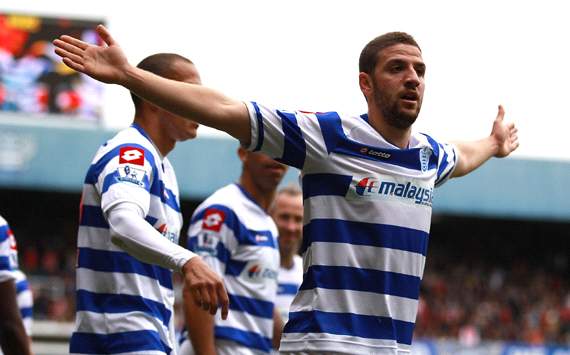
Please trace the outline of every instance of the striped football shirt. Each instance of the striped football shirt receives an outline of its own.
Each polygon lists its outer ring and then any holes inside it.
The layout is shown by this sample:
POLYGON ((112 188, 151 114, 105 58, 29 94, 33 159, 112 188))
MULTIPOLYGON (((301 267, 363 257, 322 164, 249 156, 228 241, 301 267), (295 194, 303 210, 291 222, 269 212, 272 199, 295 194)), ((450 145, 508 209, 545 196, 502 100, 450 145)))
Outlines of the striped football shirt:
POLYGON ((303 282, 292 304, 281 342, 280 351, 340 352, 350 354, 394 354, 410 352, 418 304, 418 300, 427 251, 434 187, 440 185, 451 175, 458 157, 453 146, 441 143, 424 134, 412 133, 408 149, 401 149, 388 142, 369 124, 367 115, 353 116, 335 112, 317 113, 277 110, 251 102, 248 106, 252 130, 251 150, 264 152, 283 163, 300 169, 304 203, 304 220, 302 252, 304 264, 303 282))
POLYGON ((83 188, 78 235, 78 250, 76 276, 76 326, 70 342, 70 353, 86 354, 170 354, 175 347, 173 316, 174 295, 171 270, 143 262, 130 255, 111 241, 111 234, 105 214, 110 208, 121 202, 135 203, 145 212, 145 220, 166 238, 177 244, 182 221, 179 204, 177 181, 172 167, 167 158, 163 158, 142 128, 134 124, 118 134, 99 148, 87 172, 83 188))

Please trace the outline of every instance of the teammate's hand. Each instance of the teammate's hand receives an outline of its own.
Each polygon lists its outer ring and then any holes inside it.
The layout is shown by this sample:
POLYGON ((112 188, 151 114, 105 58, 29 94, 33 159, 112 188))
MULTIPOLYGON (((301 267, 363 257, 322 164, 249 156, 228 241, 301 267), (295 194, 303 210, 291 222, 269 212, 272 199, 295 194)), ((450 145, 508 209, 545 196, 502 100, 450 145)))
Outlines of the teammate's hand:
POLYGON ((214 316, 221 305, 221 313, 222 319, 226 319, 229 307, 229 299, 222 280, 198 255, 191 259, 183 266, 182 271, 184 277, 185 285, 191 293, 195 303, 203 309, 210 312, 214 316))
POLYGON ((491 133, 491 137, 494 138, 497 144, 498 148, 497 152, 494 156, 500 158, 508 156, 512 152, 517 149, 519 145, 517 132, 519 132, 514 123, 508 123, 504 122, 504 115, 505 113, 502 105, 499 105, 498 112, 497 116, 493 124, 492 132, 491 133))
POLYGON ((70 36, 64 35, 53 41, 55 47, 55 53, 60 56, 65 64, 76 71, 86 74, 97 80, 107 83, 122 84, 126 78, 126 72, 130 66, 122 50, 118 44, 103 25, 98 25, 96 31, 104 43, 100 46, 92 45, 70 36))

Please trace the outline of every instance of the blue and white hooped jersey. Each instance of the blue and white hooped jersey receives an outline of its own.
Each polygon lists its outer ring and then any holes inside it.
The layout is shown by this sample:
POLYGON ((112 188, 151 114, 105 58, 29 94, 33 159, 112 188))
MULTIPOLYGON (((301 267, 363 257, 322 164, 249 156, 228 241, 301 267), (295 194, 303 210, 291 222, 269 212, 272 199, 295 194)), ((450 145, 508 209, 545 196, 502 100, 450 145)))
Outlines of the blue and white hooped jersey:
POLYGON ((251 349, 251 353, 270 353, 273 334, 273 312, 277 286, 277 276, 279 265, 279 254, 277 240, 277 228, 272 219, 249 195, 242 187, 236 184, 230 184, 218 190, 201 204, 193 214, 188 232, 188 249, 201 256, 215 272, 223 276, 230 301, 230 310, 227 320, 222 320, 219 311, 215 317, 215 338, 233 341, 238 347, 251 349))
POLYGON ((116 354, 120 353, 153 354, 170 354, 175 347, 173 316, 174 295, 171 270, 140 261, 112 242, 110 229, 105 214, 111 207, 121 202, 136 203, 144 212, 146 221, 173 243, 177 243, 182 222, 177 181, 172 167, 167 159, 163 158, 140 126, 134 124, 118 134, 99 148, 88 170, 84 183, 80 213, 76 278, 76 326, 70 342, 70 352, 80 354, 116 354))
POLYGON ((311 113, 276 110, 248 102, 252 129, 251 150, 262 151, 282 162, 302 170, 301 179, 304 202, 304 222, 302 251, 304 260, 303 282, 292 304, 281 342, 280 351, 333 351, 353 354, 376 353, 406 353, 410 351, 418 304, 418 300, 427 250, 434 188, 448 179, 455 167, 458 157, 453 146, 440 143, 426 134, 412 134, 408 149, 400 149, 386 141, 368 122, 368 115, 356 116, 342 115, 336 112, 311 113))
POLYGON ((27 334, 31 336, 31 332, 33 305, 33 299, 31 290, 25 274, 19 269, 17 244, 13 233, 10 227, 4 218, 0 215, 0 282, 2 282, 13 279, 16 287, 17 302, 20 312, 27 334))
POLYGON ((278 286, 276 302, 276 306, 279 311, 284 322, 288 321, 288 314, 290 306, 302 282, 303 276, 303 262, 301 257, 297 255, 294 255, 293 260, 293 265, 289 270, 281 266, 279 269, 278 278, 278 286))

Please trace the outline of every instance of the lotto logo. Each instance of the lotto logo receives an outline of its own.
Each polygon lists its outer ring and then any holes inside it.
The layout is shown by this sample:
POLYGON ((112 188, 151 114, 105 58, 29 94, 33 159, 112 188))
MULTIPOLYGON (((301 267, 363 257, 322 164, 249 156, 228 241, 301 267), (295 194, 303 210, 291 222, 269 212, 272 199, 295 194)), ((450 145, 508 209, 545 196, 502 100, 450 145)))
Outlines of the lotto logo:
POLYGON ((120 149, 120 157, 119 164, 123 164, 127 163, 132 164, 144 166, 144 150, 140 148, 132 147, 124 147, 120 149))
POLYGON ((223 211, 215 209, 208 209, 205 213, 203 220, 202 226, 205 230, 209 230, 219 232, 223 223, 225 219, 225 214, 223 211))

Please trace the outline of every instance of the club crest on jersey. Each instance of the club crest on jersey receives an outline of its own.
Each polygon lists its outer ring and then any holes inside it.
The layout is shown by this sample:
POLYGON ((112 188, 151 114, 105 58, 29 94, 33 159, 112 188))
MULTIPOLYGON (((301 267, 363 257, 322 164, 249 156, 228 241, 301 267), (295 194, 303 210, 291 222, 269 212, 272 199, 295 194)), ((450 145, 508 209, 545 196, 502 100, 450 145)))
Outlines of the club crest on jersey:
POLYGON ((433 187, 421 181, 404 179, 399 182, 387 176, 369 176, 360 178, 354 177, 346 197, 349 199, 366 199, 370 200, 377 199, 397 200, 402 202, 427 206, 431 206, 432 202, 433 187))
POLYGON ((196 252, 201 255, 206 255, 215 256, 218 254, 217 247, 220 242, 220 237, 218 233, 203 232, 198 235, 197 239, 196 252))
POLYGON ((140 187, 144 187, 144 182, 143 180, 146 174, 146 170, 129 165, 120 166, 117 170, 118 176, 119 181, 132 183, 140 187))
POLYGON ((220 210, 212 208, 207 210, 204 215, 202 225, 203 229, 212 231, 219 232, 225 220, 225 213, 220 210))
POLYGON ((419 155, 422 173, 428 170, 429 166, 429 162, 432 151, 429 147, 422 147, 424 148, 420 149, 419 155))
POLYGON ((143 166, 144 164, 144 150, 140 148, 134 147, 121 147, 119 155, 119 164, 127 164, 125 163, 143 166))

